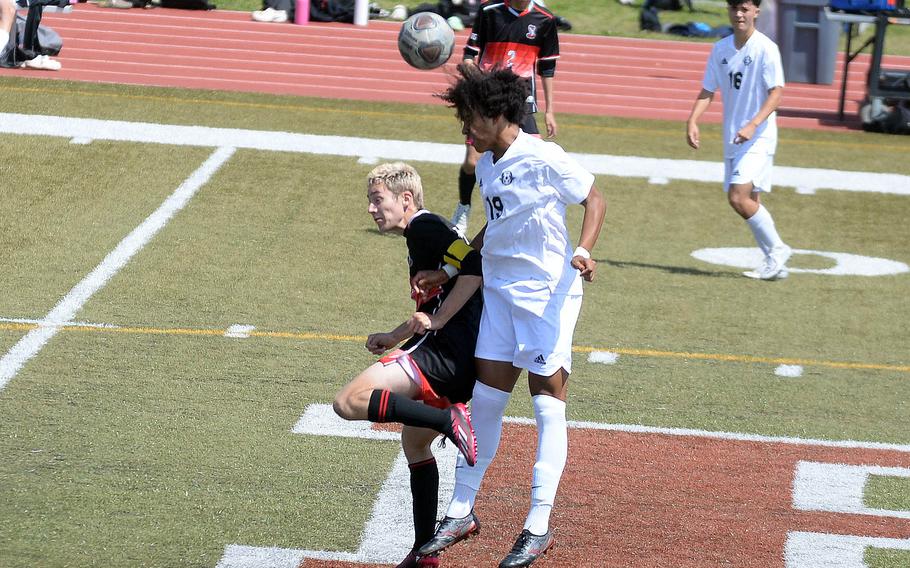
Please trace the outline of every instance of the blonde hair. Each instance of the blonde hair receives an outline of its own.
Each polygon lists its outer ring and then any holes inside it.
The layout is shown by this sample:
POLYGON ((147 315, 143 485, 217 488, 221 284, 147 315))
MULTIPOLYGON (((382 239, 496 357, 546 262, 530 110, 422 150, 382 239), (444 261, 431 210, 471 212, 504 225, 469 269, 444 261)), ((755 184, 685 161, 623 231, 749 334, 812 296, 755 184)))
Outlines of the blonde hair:
POLYGON ((367 185, 368 189, 380 183, 387 189, 396 196, 407 190, 412 194, 417 209, 423 209, 423 192, 421 179, 414 167, 402 162, 394 162, 378 165, 367 175, 367 185))

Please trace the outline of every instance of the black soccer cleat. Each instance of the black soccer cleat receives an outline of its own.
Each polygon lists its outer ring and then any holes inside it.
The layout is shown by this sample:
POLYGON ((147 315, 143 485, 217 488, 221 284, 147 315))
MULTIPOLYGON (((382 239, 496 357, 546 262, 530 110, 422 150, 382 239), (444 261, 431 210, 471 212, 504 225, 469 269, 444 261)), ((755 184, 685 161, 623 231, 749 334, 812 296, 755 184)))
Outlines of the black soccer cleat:
POLYGON ((552 530, 541 536, 535 535, 526 529, 523 529, 512 548, 511 552, 505 557, 499 565, 499 568, 516 568, 529 566, 540 556, 544 554, 555 545, 555 538, 552 530))
POLYGON ((454 442, 459 451, 463 454, 468 465, 473 467, 476 462, 477 452, 477 445, 475 435, 471 421, 470 412, 463 403, 456 403, 449 408, 451 421, 446 436, 454 442))
POLYGON ((463 518, 459 518, 445 517, 440 523, 432 539, 418 549, 417 554, 422 557, 439 553, 454 544, 479 533, 480 529, 480 524, 478 519, 473 510, 469 515, 463 518))

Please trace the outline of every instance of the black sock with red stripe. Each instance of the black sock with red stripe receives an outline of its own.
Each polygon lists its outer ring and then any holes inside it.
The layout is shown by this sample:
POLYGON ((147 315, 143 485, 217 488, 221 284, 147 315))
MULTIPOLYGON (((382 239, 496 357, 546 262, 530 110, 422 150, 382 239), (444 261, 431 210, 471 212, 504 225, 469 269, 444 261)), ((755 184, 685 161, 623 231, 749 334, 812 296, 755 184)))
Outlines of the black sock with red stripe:
POLYGON ((414 550, 425 544, 435 535, 435 529, 438 501, 439 477, 437 465, 435 458, 431 458, 420 462, 409 464, 410 474, 410 483, 412 498, 412 507, 415 533, 414 550))
POLYGON ((401 395, 385 390, 372 390, 372 392, 368 408, 368 420, 379 423, 388 422, 401 423, 406 425, 433 429, 444 434, 451 430, 451 416, 449 411, 435 408, 401 395))
POLYGON ((459 169, 458 189, 459 187, 459 200, 461 204, 467 205, 471 205, 471 198, 474 187, 476 183, 476 174, 469 174, 459 169))

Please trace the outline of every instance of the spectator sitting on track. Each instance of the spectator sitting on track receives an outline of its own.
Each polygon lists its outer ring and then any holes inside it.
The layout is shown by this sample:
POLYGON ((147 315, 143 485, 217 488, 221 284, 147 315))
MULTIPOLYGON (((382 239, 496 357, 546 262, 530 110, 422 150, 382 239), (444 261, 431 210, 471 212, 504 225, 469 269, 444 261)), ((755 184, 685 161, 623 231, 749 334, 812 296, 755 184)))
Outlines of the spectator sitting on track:
MULTIPOLYGON (((309 21, 353 23, 355 12, 355 0, 310 0, 309 21)), ((252 12, 252 19, 256 21, 281 23, 295 20, 295 0, 263 0, 263 10, 252 12)), ((370 18, 381 18, 388 17, 390 13, 382 9, 376 2, 370 2, 368 8, 370 18)))
POLYGON ((396 5, 392 11, 390 17, 397 20, 404 20, 411 15, 422 12, 432 12, 441 15, 455 31, 461 31, 467 26, 472 26, 482 0, 442 0, 434 4, 424 3, 410 9, 403 5, 396 5))
POLYGON ((62 43, 54 32, 50 32, 58 45, 42 45, 39 35, 39 27, 45 5, 64 7, 69 6, 69 0, 0 0, 3 5, 2 27, 4 32, 0 38, 7 40, 0 44, 0 66, 9 68, 14 67, 43 70, 58 70, 62 67, 59 62, 49 57, 58 53, 62 43), (15 10, 16 6, 29 9, 21 35, 16 22, 15 10), (7 21, 8 13, 12 13, 11 19, 7 21))
POLYGON ((12 33, 15 22, 15 5, 5 0, 0 0, 0 50, 9 43, 10 39, 15 37, 15 33, 12 33))

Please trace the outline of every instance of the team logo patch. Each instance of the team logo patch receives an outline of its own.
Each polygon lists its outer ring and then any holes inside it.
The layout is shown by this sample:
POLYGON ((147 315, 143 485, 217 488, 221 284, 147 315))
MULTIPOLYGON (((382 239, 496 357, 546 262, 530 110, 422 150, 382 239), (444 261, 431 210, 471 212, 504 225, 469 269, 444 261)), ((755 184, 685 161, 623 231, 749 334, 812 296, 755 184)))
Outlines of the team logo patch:
POLYGON ((533 24, 529 24, 527 30, 526 38, 534 40, 536 37, 537 26, 533 24))
POLYGON ((753 62, 752 58, 750 56, 746 56, 743 61, 744 65, 748 66, 749 65, 753 62))
POLYGON ((513 176, 510 171, 506 171, 501 174, 500 180, 503 185, 509 185, 513 182, 513 176))

